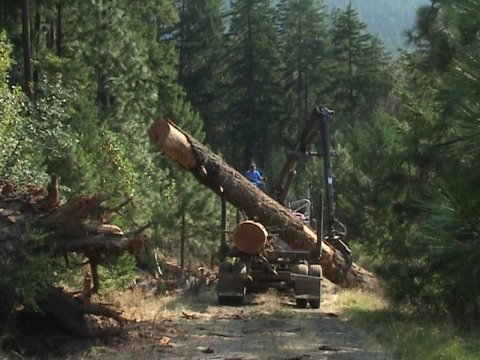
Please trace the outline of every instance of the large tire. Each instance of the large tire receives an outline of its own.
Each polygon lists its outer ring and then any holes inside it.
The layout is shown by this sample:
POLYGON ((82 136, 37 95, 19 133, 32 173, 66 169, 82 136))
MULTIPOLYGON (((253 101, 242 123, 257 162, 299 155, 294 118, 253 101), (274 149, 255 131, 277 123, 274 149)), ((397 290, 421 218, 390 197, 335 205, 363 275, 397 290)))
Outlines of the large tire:
POLYGON ((235 259, 232 265, 231 272, 234 273, 240 273, 245 274, 247 271, 246 263, 239 258, 235 258, 235 259))
MULTIPOLYGON (((295 264, 290 269, 292 273, 303 275, 308 275, 308 265, 304 264, 295 264)), ((308 300, 305 298, 300 298, 296 296, 295 299, 297 308, 304 309, 306 308, 308 304, 308 300)), ((298 284, 295 284, 295 292, 298 291, 298 284)))
POLYGON ((322 269, 321 265, 315 264, 311 264, 308 269, 308 274, 312 276, 316 276, 322 278, 322 269))
POLYGON ((314 309, 318 309, 320 308, 320 304, 321 300, 319 299, 310 299, 309 302, 311 308, 314 309))
MULTIPOLYGON (((318 291, 319 297, 318 299, 310 299, 309 302, 311 308, 314 309, 319 309, 320 307, 322 290, 321 285, 321 280, 320 280, 318 284, 318 289, 314 290, 318 291)), ((309 266, 309 275, 318 277, 321 279, 322 277, 322 270, 321 265, 315 264, 313 264, 309 266)))
POLYGON ((229 296, 219 295, 221 292, 231 288, 232 283, 228 283, 229 279, 222 279, 221 274, 246 274, 246 265, 241 259, 237 258, 229 259, 231 260, 226 260, 221 263, 219 267, 219 280, 217 286, 217 300, 220 305, 239 305, 243 304, 245 297, 245 285, 241 284, 242 290, 238 292, 242 295, 234 296, 229 296))
POLYGON ((296 264, 291 267, 291 271, 294 273, 304 275, 308 275, 308 271, 309 271, 308 265, 304 264, 296 264))
POLYGON ((303 298, 296 298, 296 304, 297 308, 305 309, 307 307, 308 301, 307 299, 303 298))
POLYGON ((231 273, 232 271, 232 264, 230 262, 226 261, 222 261, 219 266, 219 273, 231 273))
POLYGON ((232 297, 228 296, 222 296, 218 295, 217 298, 218 304, 221 305, 231 305, 232 301, 232 297))
MULTIPOLYGON (((246 264, 242 259, 238 258, 235 259, 237 260, 233 263, 232 268, 232 273, 246 274, 247 272, 247 268, 246 264)), ((245 301, 246 291, 246 287, 244 283, 243 286, 243 290, 242 295, 234 298, 233 301, 233 305, 242 305, 245 301)))

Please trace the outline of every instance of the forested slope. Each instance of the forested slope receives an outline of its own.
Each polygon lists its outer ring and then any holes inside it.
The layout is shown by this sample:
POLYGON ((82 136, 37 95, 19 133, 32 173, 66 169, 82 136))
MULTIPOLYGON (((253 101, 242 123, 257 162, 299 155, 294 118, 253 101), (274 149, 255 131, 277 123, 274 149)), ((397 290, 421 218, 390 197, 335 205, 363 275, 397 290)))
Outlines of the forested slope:
POLYGON ((369 32, 379 37, 383 42, 387 50, 396 55, 398 48, 409 48, 405 32, 414 25, 417 8, 423 5, 429 5, 429 0, 406 0, 402 1, 390 0, 327 0, 328 9, 340 8, 344 8, 350 3, 358 13, 361 21, 365 23, 369 32))
MULTIPOLYGON (((365 23, 369 32, 379 37, 384 44, 386 49, 394 55, 398 55, 398 49, 410 48, 405 33, 405 32, 414 25, 417 7, 430 4, 428 0, 407 0, 403 1, 391 0, 327 0, 326 3, 328 11, 330 13, 338 9, 344 9, 351 3, 353 8, 358 12, 360 20, 365 23)), ((278 4, 280 0, 274 0, 273 3, 278 4)), ((229 7, 230 1, 226 1, 226 6, 229 7)), ((330 14, 326 14, 329 18, 330 14)))

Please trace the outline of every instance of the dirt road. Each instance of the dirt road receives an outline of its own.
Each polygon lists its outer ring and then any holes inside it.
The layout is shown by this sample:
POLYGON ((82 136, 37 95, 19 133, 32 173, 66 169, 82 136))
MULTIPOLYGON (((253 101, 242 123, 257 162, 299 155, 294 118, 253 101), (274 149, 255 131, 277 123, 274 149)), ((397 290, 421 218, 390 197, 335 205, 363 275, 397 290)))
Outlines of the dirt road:
POLYGON ((329 311, 329 302, 334 295, 326 293, 320 310, 297 309, 292 298, 272 293, 248 296, 245 306, 217 306, 214 288, 200 294, 174 298, 162 305, 153 318, 128 324, 125 329, 125 335, 108 345, 97 346, 82 354, 81 359, 167 359, 178 360, 215 359, 234 360, 267 359, 277 360, 298 359, 337 359, 363 360, 389 359, 385 351, 367 334, 357 329, 345 319, 329 311))

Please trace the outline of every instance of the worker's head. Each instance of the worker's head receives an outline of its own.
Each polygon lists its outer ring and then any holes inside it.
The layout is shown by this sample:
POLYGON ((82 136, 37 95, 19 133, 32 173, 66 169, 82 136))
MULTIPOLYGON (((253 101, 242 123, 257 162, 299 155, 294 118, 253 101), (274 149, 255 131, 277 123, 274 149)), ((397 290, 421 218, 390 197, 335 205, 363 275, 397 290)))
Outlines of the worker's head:
POLYGON ((250 169, 253 170, 255 170, 256 166, 254 163, 251 163, 250 165, 250 169))

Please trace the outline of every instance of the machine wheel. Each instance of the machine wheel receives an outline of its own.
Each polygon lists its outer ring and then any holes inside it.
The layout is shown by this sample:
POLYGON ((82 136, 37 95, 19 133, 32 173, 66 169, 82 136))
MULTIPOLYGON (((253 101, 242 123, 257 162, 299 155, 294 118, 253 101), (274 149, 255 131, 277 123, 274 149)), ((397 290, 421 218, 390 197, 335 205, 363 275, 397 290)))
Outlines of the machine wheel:
POLYGON ((232 265, 231 266, 231 272, 234 273, 246 273, 246 271, 247 271, 245 262, 243 261, 239 258, 235 258, 235 259, 232 265))
POLYGON ((312 264, 311 266, 310 264, 308 271, 308 275, 314 276, 322 278, 322 270, 321 265, 316 264, 312 264))
POLYGON ((219 269, 219 281, 217 285, 217 300, 220 305, 239 305, 243 304, 245 296, 246 288, 243 283, 243 279, 240 279, 241 283, 236 280, 233 282, 229 279, 222 279, 221 274, 246 274, 246 267, 245 263, 238 258, 234 258, 233 260, 229 261, 224 261, 220 264, 219 269), (219 295, 220 293, 224 292, 232 291, 232 290, 240 295, 231 296, 219 295))
POLYGON ((231 305, 232 301, 232 297, 226 296, 222 296, 218 295, 217 298, 218 303, 221 305, 231 305))
POLYGON ((309 302, 311 308, 314 309, 319 309, 320 307, 320 299, 310 299, 309 302))
POLYGON ((296 298, 296 305, 298 308, 305 309, 307 307, 308 301, 307 299, 303 298, 296 298))
POLYGON ((226 261, 222 261, 219 266, 219 273, 231 273, 232 268, 232 264, 230 262, 226 261))
POLYGON ((309 271, 308 265, 304 264, 296 264, 291 267, 291 271, 294 273, 304 275, 308 275, 308 271, 309 271))
MULTIPOLYGON (((292 274, 293 273, 294 273, 302 275, 308 275, 308 265, 304 264, 296 264, 291 267, 292 274)), ((296 297, 295 299, 297 308, 305 309, 306 308, 308 304, 308 300, 305 298, 300 298, 296 297)), ((303 293, 303 290, 299 290, 303 287, 297 283, 295 285, 295 292, 296 294, 303 293)))
MULTIPOLYGON (((320 308, 321 296, 322 291, 321 284, 321 280, 314 286, 318 286, 319 287, 311 290, 314 290, 317 294, 318 292, 318 298, 313 299, 309 299, 309 304, 312 309, 316 309, 320 308)), ((309 266, 309 274, 310 276, 314 276, 322 278, 322 270, 321 265, 315 264, 313 264, 309 266)))
POLYGON ((219 304, 221 305, 232 306, 236 306, 241 305, 243 304, 245 299, 245 295, 243 296, 218 296, 217 299, 219 304))

